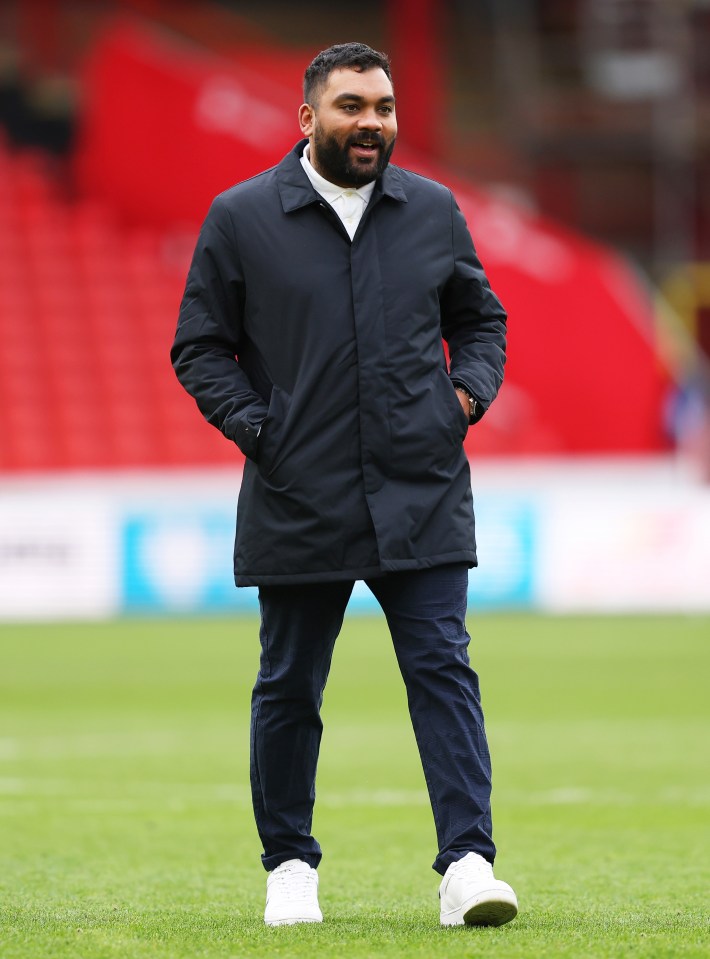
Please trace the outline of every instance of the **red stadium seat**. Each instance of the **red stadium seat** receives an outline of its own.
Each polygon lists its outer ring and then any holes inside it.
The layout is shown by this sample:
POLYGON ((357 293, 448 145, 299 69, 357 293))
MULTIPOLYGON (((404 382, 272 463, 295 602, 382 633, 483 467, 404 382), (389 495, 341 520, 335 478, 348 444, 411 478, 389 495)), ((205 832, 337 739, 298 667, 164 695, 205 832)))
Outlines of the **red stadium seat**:
POLYGON ((195 464, 238 460, 236 452, 209 431, 173 376, 168 357, 184 275, 163 262, 163 239, 157 231, 120 228, 106 206, 82 199, 72 202, 62 197, 41 153, 11 152, 0 139, 0 472, 76 468, 105 468, 195 464))

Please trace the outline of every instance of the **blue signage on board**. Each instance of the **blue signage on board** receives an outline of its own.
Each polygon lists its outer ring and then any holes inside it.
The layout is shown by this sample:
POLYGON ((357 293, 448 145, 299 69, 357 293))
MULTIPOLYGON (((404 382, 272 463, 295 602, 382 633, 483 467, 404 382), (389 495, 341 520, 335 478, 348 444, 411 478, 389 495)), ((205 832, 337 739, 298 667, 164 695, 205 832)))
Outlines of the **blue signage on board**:
MULTIPOLYGON (((123 522, 121 561, 122 606, 125 612, 201 613, 206 612, 257 612, 258 608, 257 588, 235 588, 232 560, 235 523, 233 502, 204 508, 198 501, 189 500, 168 508, 158 504, 128 511, 123 522)), ((471 610, 531 607, 536 601, 535 558, 537 535, 537 510, 529 500, 496 495, 477 498, 476 509, 479 567, 470 571, 469 601, 471 610)), ((380 608, 364 583, 356 583, 349 606, 351 613, 371 613, 380 608)))

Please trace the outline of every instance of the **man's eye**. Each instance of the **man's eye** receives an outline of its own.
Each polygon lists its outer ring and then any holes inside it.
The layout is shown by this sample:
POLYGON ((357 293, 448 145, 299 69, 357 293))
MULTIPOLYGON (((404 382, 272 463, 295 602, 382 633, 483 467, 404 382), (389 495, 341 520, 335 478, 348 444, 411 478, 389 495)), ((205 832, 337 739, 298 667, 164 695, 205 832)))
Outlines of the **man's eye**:
POLYGON ((390 106, 384 106, 380 108, 380 112, 385 114, 388 115, 392 113, 394 109, 390 106))
POLYGON ((354 104, 345 104, 344 106, 343 104, 343 109, 348 112, 354 112, 357 110, 357 106, 354 104))

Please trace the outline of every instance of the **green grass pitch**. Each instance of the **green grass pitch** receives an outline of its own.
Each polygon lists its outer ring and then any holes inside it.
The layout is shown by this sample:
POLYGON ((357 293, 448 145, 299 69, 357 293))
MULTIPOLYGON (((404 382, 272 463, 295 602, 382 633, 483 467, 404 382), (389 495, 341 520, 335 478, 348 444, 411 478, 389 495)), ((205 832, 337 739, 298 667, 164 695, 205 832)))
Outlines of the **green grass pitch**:
POLYGON ((522 911, 514 923, 498 929, 439 928, 434 833, 403 691, 386 628, 381 620, 349 618, 338 643, 326 699, 315 830, 325 851, 320 876, 324 925, 266 929, 262 921, 265 879, 250 810, 248 783, 248 701, 257 666, 257 627, 252 619, 125 620, 102 624, 0 626, 0 956, 4 959, 188 959, 235 957, 564 957, 664 957, 709 955, 708 908, 710 901, 708 786, 710 623, 709 617, 550 617, 521 615, 470 616, 471 657, 481 676, 494 768, 494 820, 499 852, 496 873, 516 887, 522 911))

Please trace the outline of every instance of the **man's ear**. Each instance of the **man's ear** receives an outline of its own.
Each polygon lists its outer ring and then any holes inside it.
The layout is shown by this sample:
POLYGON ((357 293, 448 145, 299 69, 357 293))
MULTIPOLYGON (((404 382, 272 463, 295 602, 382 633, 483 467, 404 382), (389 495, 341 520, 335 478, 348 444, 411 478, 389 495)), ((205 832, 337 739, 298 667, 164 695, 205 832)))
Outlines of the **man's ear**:
POLYGON ((310 137, 313 132, 314 119, 315 113, 312 106, 304 103, 300 106, 298 115, 300 128, 303 136, 310 137))

